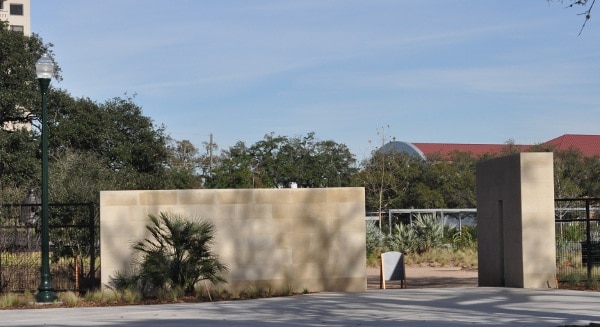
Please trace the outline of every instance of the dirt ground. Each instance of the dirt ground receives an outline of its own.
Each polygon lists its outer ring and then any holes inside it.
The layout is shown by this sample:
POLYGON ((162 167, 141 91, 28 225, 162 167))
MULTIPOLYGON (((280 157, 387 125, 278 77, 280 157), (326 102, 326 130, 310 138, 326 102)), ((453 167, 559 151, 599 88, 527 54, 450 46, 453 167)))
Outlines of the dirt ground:
MULTIPOLYGON (((434 267, 406 266, 406 282, 405 284, 407 288, 439 288, 462 287, 476 287, 478 283, 478 271, 475 269, 463 269, 459 267, 434 267)), ((379 267, 367 267, 367 285, 368 289, 380 289, 380 272, 379 267)), ((386 281, 386 288, 400 288, 400 281, 386 281)))

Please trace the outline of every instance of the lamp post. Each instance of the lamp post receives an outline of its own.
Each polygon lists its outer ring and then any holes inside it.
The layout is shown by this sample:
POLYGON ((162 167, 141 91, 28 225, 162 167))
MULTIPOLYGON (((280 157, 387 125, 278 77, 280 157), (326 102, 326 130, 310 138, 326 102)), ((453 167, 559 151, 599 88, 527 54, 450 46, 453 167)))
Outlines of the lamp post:
POLYGON ((48 54, 44 54, 36 63, 36 72, 41 91, 42 99, 42 126, 41 130, 42 138, 42 181, 41 202, 42 206, 41 211, 41 245, 42 249, 41 268, 41 280, 36 297, 36 302, 52 302, 56 300, 57 296, 53 290, 50 279, 49 252, 49 213, 48 190, 48 135, 47 112, 47 93, 51 78, 54 73, 54 65, 48 54))

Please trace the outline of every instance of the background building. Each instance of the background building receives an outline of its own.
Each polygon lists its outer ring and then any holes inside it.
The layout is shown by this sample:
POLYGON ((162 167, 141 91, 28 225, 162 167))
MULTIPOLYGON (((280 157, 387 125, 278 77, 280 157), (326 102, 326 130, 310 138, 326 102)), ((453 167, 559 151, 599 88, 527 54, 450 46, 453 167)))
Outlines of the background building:
MULTIPOLYGON (((477 157, 486 154, 494 155, 502 152, 507 146, 507 144, 466 144, 444 143, 411 143, 399 141, 396 141, 385 144, 379 151, 385 152, 394 151, 401 153, 407 153, 425 159, 435 156, 443 158, 447 158, 454 152, 459 152, 470 153, 472 156, 477 157)), ((590 135, 566 134, 540 144, 538 145, 549 146, 561 151, 568 150, 572 148, 580 151, 587 157, 600 156, 600 135, 590 135)), ((512 145, 521 151, 525 152, 535 145, 512 145)))
POLYGON ((30 35, 31 31, 30 12, 30 0, 0 0, 0 21, 9 21, 9 28, 14 31, 21 32, 25 35, 30 35))

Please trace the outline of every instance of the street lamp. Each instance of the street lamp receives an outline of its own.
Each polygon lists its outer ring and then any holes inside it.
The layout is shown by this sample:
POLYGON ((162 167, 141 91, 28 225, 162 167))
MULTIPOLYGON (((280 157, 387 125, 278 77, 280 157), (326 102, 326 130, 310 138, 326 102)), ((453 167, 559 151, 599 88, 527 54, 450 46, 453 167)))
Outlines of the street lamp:
POLYGON ((41 130, 42 138, 42 181, 41 202, 42 206, 41 211, 41 245, 42 249, 41 268, 41 280, 36 297, 36 302, 52 302, 56 300, 57 296, 53 290, 50 279, 49 252, 49 213, 48 190, 48 135, 47 112, 47 93, 51 78, 54 73, 54 65, 47 52, 36 62, 36 72, 41 91, 42 99, 42 126, 41 130))

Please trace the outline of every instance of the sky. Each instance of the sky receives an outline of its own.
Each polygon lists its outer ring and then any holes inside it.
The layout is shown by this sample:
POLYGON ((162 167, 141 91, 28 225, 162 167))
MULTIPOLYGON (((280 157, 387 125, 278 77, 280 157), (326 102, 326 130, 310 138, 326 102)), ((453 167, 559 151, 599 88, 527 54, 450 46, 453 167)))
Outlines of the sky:
POLYGON ((385 141, 395 140, 418 143, 482 143, 503 144, 510 140, 518 144, 537 144, 565 134, 600 134, 600 7, 579 35, 584 20, 582 7, 567 8, 567 2, 539 0, 435 0, 431 1, 387 0, 224 0, 216 1, 194 0, 161 1, 155 0, 113 0, 93 1, 71 0, 31 0, 31 29, 47 43, 52 43, 55 57, 62 70, 63 81, 52 85, 65 90, 75 97, 86 97, 101 103, 115 97, 130 97, 157 126, 163 125, 174 140, 190 140, 198 149, 212 137, 220 149, 227 149, 241 140, 250 146, 268 134, 297 137, 313 132, 318 140, 330 140, 347 145, 358 160, 364 159, 385 141))

